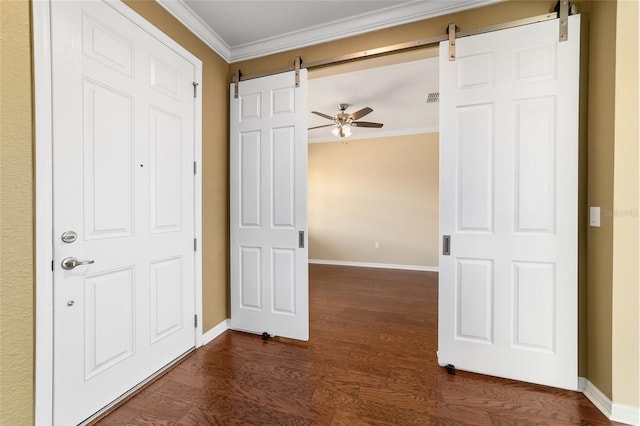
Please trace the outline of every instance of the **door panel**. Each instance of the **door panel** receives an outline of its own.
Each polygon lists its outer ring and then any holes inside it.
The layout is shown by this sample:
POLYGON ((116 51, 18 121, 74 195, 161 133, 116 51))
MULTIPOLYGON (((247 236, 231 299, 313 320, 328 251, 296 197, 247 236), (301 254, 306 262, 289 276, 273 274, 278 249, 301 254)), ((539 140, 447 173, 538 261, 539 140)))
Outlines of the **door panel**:
POLYGON ((150 233, 157 233, 178 232, 182 230, 182 200, 190 197, 183 193, 183 187, 181 177, 190 172, 184 170, 183 149, 181 143, 174 143, 181 140, 181 129, 184 125, 181 117, 151 107, 149 111, 150 125, 150 141, 149 145, 150 153, 149 163, 150 175, 150 233))
POLYGON ((458 326, 457 333, 458 338, 493 343, 493 292, 494 261, 484 259, 470 259, 458 258, 457 275, 458 279, 457 286, 457 296, 458 300, 456 317, 458 326))
POLYGON ((84 119, 83 133, 84 169, 84 184, 85 239, 98 239, 130 236, 133 229, 133 197, 134 193, 133 162, 134 110, 132 97, 95 82, 83 78, 83 94, 82 115, 84 119))
POLYGON ((119 270, 102 273, 86 277, 84 284, 85 290, 84 304, 85 308, 85 353, 84 358, 86 362, 85 380, 90 379, 128 358, 134 354, 134 344, 135 324, 134 320, 133 273, 132 267, 119 270))
POLYGON ((571 16, 569 24, 569 41, 558 42, 558 21, 554 20, 463 38, 456 40, 456 61, 449 61, 448 42, 440 46, 440 226, 442 235, 450 235, 450 255, 440 255, 439 294, 439 364, 452 364, 459 369, 571 389, 577 388, 577 221, 579 16, 571 16))
POLYGON ((557 113, 554 96, 536 99, 521 100, 514 103, 515 115, 515 142, 516 158, 515 169, 516 173, 515 218, 515 232, 532 232, 555 233, 555 221, 556 173, 555 154, 557 150, 555 145, 555 118, 557 113))
POLYGON ((493 118, 494 114, 492 105, 468 105, 458 107, 457 120, 459 124, 457 139, 457 155, 459 191, 458 230, 481 232, 493 232, 494 185, 493 181, 494 173, 493 118))
POLYGON ((62 425, 78 424, 187 351, 195 345, 194 212, 194 108, 193 87, 195 66, 101 1, 70 2, 52 1, 52 16, 54 256, 54 385, 54 423, 62 425), (65 271, 61 266, 62 260, 68 257, 94 261, 65 271), (64 243, 60 237, 65 230, 77 232, 77 241, 64 243))
POLYGON ((555 342, 554 331, 557 327, 554 310, 556 289, 555 274, 555 265, 550 263, 514 262, 514 304, 513 308, 515 325, 514 330, 514 345, 526 348, 534 348, 554 352, 555 342))
POLYGON ((267 332, 273 335, 308 340, 308 252, 306 246, 307 216, 307 175, 306 70, 301 70, 300 87, 294 87, 295 77, 293 72, 240 82, 238 98, 231 97, 231 277, 231 328, 257 333, 267 332), (300 244, 300 232, 304 233, 300 244))

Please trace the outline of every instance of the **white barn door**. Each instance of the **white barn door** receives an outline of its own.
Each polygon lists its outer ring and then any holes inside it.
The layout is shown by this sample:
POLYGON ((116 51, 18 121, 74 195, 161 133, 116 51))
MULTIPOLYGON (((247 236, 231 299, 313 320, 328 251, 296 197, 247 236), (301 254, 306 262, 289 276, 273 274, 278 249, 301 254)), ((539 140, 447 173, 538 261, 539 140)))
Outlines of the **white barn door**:
POLYGON ((295 74, 291 72, 239 82, 239 95, 236 99, 231 85, 230 116, 230 140, 231 308, 231 328, 254 333, 265 333, 308 341, 309 329, 308 308, 307 187, 307 140, 306 69, 300 70, 299 87, 295 87, 295 74))
POLYGON ((577 388, 577 249, 579 32, 580 16, 570 16, 568 41, 559 42, 559 21, 554 20, 463 38, 456 40, 456 60, 450 62, 448 42, 440 45, 440 218, 441 246, 439 288, 439 329, 438 358, 441 365, 452 364, 458 369, 570 389, 577 388))
POLYGON ((102 1, 52 1, 53 131, 53 255, 54 314, 53 405, 54 425, 71 425, 80 423, 169 363, 195 346, 194 209, 194 185, 195 101, 193 91, 195 75, 194 57, 187 60, 102 1))

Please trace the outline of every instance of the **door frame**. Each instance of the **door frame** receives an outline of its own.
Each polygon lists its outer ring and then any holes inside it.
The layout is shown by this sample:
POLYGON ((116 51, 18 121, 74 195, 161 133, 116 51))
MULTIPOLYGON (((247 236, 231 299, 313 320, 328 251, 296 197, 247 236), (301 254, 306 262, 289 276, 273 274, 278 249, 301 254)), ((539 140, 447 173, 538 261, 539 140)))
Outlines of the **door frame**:
MULTIPOLYGON (((56 0, 32 1, 32 19, 34 76, 33 80, 34 106, 34 152, 33 156, 35 192, 34 266, 35 312, 35 360, 34 364, 35 392, 35 424, 52 424, 53 420, 53 240, 53 194, 52 97, 51 2, 56 0)), ((194 261, 195 299, 195 312, 200 320, 194 332, 195 348, 203 344, 202 313, 202 92, 202 61, 119 0, 101 0, 195 66, 195 81, 199 84, 198 95, 195 99, 194 124, 194 158, 198 165, 194 177, 194 227, 195 237, 199 242, 194 261)))

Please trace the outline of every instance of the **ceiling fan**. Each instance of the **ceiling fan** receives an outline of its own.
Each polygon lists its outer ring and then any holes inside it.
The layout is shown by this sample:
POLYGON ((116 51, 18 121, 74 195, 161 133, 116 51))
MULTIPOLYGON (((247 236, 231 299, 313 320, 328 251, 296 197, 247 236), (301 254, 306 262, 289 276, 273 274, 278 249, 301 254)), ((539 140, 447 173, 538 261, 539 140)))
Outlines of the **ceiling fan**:
POLYGON ((351 127, 360 127, 379 128, 383 127, 383 123, 366 122, 357 120, 367 115, 373 111, 371 107, 366 107, 353 113, 345 113, 349 105, 344 103, 338 104, 339 113, 333 116, 312 110, 312 113, 322 117, 333 121, 333 123, 309 128, 309 130, 326 127, 334 127, 332 133, 337 137, 343 138, 351 136, 351 127))

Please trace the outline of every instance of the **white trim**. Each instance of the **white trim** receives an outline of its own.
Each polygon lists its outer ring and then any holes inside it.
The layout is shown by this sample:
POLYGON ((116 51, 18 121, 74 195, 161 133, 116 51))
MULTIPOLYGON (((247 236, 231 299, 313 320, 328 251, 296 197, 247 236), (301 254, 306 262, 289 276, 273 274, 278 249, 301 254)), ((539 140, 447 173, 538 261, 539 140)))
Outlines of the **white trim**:
MULTIPOLYGON (((362 134, 359 129, 356 129, 352 135, 346 141, 366 139, 375 139, 385 137, 392 137, 422 134, 438 133, 440 129, 436 128, 418 128, 408 129, 386 130, 372 130, 362 134)), ((324 134, 308 138, 308 143, 343 142, 343 140, 332 136, 329 127, 322 129, 320 130, 326 134, 324 134)))
POLYGON ((215 52, 228 62, 231 55, 231 49, 227 43, 216 33, 197 15, 181 0, 156 0, 158 4, 165 9, 215 52))
POLYGON ((383 9, 347 19, 339 20, 327 24, 279 35, 271 38, 236 46, 230 46, 181 0, 157 0, 159 4, 229 63, 241 61, 340 39, 364 33, 400 25, 495 3, 502 0, 469 0, 459 4, 452 5, 445 2, 428 2, 419 0, 383 9))
MULTIPOLYGON (((52 139, 52 88, 51 27, 50 0, 33 1, 32 18, 34 45, 34 91, 35 183, 35 293, 35 412, 34 420, 37 425, 53 424, 53 275, 51 267, 53 256, 53 236, 52 139)), ((108 5, 194 65, 196 80, 199 84, 195 108, 194 157, 199 166, 194 185, 194 232, 199 244, 195 257, 195 313, 202 319, 202 166, 202 63, 199 59, 119 0, 102 0, 108 5)), ((196 348, 202 344, 202 326, 200 321, 195 336, 194 341, 196 348)))
POLYGON ((203 346, 209 343, 215 339, 223 333, 230 328, 229 325, 229 319, 225 319, 217 325, 212 328, 206 332, 202 336, 202 344, 203 346))
POLYGON ((46 1, 32 1, 32 14, 34 61, 34 121, 35 159, 34 169, 35 177, 35 263, 34 267, 35 279, 35 411, 34 421, 36 425, 49 424, 53 421, 53 293, 51 263, 53 258, 52 225, 53 214, 52 161, 52 96, 50 34, 50 3, 46 1))
POLYGON ((582 377, 578 377, 578 384, 577 391, 584 393, 587 385, 588 380, 586 378, 582 377))
POLYGON ((609 420, 631 425, 640 425, 640 407, 635 407, 614 403, 594 385, 587 379, 580 377, 578 380, 579 388, 583 393, 609 420))
POLYGON ((440 271, 438 267, 417 265, 395 264, 360 262, 343 261, 331 260, 309 259, 309 264, 333 265, 340 266, 363 267, 370 268, 391 269, 408 270, 419 271, 436 272, 440 271))
POLYGON ((640 425, 640 407, 635 407, 621 404, 613 403, 611 410, 611 414, 609 418, 612 421, 618 422, 631 425, 640 425))
POLYGON ((612 403, 605 394, 602 393, 597 387, 592 384, 589 380, 585 379, 585 385, 583 393, 607 418, 610 418, 611 412, 612 403))
POLYGON ((196 348, 202 345, 203 302, 202 275, 202 250, 203 244, 202 221, 202 155, 202 96, 203 90, 202 67, 202 62, 196 58, 194 73, 194 80, 198 85, 196 89, 197 96, 194 100, 194 160, 196 163, 196 172, 194 176, 194 235, 196 239, 196 249, 194 254, 195 306, 195 313, 200 320, 197 325, 196 330, 195 346, 196 348))
POLYGON ((454 13, 458 11, 494 3, 501 0, 472 0, 460 4, 452 5, 445 2, 428 2, 419 0, 411 3, 394 6, 358 16, 335 21, 331 23, 284 34, 267 39, 232 47, 230 62, 236 62, 255 58, 294 49, 337 40, 365 33, 435 17, 454 13))

